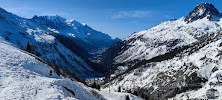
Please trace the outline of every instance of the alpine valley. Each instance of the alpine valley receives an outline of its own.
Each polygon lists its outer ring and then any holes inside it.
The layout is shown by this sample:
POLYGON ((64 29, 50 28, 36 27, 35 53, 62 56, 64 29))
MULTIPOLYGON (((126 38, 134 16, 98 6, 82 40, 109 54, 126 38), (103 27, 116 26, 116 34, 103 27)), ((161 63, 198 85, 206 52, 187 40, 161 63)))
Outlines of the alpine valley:
MULTIPOLYGON (((149 29, 134 33, 125 39, 113 38, 106 34, 93 29, 85 23, 80 23, 75 20, 68 20, 57 15, 53 16, 35 16, 32 18, 22 18, 5 10, 0 7, 0 100, 25 99, 29 100, 38 99, 47 99, 83 100, 164 100, 168 99, 172 100, 189 99, 210 99, 207 94, 208 90, 213 89, 220 94, 222 93, 222 84, 219 80, 218 76, 222 76, 222 15, 211 3, 201 3, 194 8, 187 16, 163 22, 149 29)), ((217 96, 217 99, 221 100, 222 96, 217 96)))
POLYGON ((31 19, 22 18, 4 10, 1 7, 0 12, 0 32, 1 32, 0 36, 4 38, 15 45, 19 48, 27 51, 43 59, 51 64, 64 70, 68 70, 75 73, 78 77, 85 77, 100 76, 103 69, 104 68, 97 68, 98 64, 92 62, 87 59, 93 57, 92 53, 105 49, 111 46, 115 43, 119 41, 119 38, 113 39, 108 35, 101 32, 95 30, 85 24, 82 24, 74 20, 67 20, 57 15, 53 16, 35 16, 31 19), (96 69, 102 69, 102 70, 98 70, 96 69))

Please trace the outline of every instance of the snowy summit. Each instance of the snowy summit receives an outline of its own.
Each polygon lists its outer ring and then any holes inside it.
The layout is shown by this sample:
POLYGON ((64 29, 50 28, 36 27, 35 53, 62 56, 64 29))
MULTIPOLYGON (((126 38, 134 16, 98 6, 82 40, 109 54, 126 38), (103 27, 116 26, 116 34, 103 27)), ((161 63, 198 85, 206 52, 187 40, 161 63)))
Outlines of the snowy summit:
POLYGON ((204 18, 205 17, 206 17, 211 20, 218 20, 218 17, 221 17, 221 15, 218 11, 212 4, 208 3, 202 3, 198 5, 197 4, 196 8, 191 11, 187 17, 186 15, 185 21, 190 22, 200 19, 204 18))

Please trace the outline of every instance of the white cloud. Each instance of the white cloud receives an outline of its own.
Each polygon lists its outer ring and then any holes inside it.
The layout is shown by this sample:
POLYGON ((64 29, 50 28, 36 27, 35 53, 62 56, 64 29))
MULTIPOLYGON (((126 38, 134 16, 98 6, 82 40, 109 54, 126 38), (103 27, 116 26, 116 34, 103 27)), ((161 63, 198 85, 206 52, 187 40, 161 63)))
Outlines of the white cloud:
POLYGON ((134 11, 123 11, 115 12, 112 17, 113 18, 117 19, 126 18, 138 18, 151 17, 152 15, 152 11, 143 11, 138 10, 134 11))

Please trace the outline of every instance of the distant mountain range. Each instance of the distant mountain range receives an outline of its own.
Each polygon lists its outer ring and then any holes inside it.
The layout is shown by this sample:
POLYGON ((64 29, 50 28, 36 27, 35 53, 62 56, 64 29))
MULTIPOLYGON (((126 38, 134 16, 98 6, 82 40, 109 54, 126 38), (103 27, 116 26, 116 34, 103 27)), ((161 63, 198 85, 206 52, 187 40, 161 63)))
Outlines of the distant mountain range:
POLYGON ((95 30, 85 24, 80 23, 75 20, 67 20, 57 15, 53 16, 35 16, 30 19, 20 17, 9 12, 1 8, 0 9, 0 36, 22 49, 36 55, 55 66, 56 66, 64 70, 69 70, 77 75, 77 76, 82 77, 96 76, 101 75, 101 72, 104 68, 97 64, 92 62, 88 59, 94 56, 92 53, 95 52, 102 50, 100 49, 105 49, 111 46, 120 40, 119 38, 112 39, 109 35, 95 30))

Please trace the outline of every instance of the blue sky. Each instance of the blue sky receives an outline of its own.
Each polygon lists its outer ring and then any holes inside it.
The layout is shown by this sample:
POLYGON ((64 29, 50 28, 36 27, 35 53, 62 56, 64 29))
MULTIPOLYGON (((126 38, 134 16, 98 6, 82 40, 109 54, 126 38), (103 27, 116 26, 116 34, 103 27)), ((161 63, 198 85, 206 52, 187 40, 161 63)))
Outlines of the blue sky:
POLYGON ((86 23, 93 28, 97 30, 108 34, 114 37, 124 38, 135 32, 142 31, 140 30, 148 29, 158 24, 162 21, 166 21, 173 18, 177 18, 188 15, 190 11, 196 7, 196 5, 202 2, 209 2, 213 4, 221 13, 222 11, 222 5, 221 7, 222 1, 220 0, 0 0, 0 6, 8 11, 18 15, 22 17, 31 18, 35 15, 59 15, 65 18, 70 19, 74 19, 82 23, 86 23))

